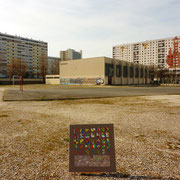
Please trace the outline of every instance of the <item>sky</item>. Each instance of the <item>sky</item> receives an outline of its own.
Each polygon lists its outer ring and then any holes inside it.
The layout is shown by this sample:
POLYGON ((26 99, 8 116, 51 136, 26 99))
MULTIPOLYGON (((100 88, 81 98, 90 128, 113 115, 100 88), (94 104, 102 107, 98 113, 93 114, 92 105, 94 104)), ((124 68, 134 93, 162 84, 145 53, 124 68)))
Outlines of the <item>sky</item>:
POLYGON ((180 7, 180 0, 0 0, 0 33, 6 33, 48 42, 48 55, 58 57, 60 50, 65 50, 69 47, 78 51, 83 49, 83 58, 103 56, 112 57, 112 47, 119 44, 130 43, 148 40, 178 36, 180 35, 180 15, 179 11, 180 7))

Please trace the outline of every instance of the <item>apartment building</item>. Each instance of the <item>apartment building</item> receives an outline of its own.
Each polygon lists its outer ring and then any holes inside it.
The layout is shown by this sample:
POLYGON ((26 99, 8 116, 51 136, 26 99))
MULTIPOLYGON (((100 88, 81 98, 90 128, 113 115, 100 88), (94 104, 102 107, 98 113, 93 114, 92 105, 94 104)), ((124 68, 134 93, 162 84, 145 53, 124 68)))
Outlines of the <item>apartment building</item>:
POLYGON ((11 60, 16 59, 20 59, 21 61, 26 63, 27 67, 27 77, 36 78, 40 77, 39 74, 39 58, 43 52, 44 53, 47 55, 48 43, 41 41, 31 39, 18 36, 15 36, 7 34, 0 33, 0 54, 3 61, 1 70, 1 75, 3 76, 7 76, 7 64, 11 62, 11 60))
MULTIPOLYGON (((180 36, 176 37, 173 37, 161 39, 143 41, 143 42, 132 43, 119 45, 113 47, 113 58, 130 62, 138 63, 146 65, 156 65, 160 68, 165 68, 174 69, 173 65, 169 66, 167 62, 167 57, 170 53, 171 50, 178 49, 180 52, 179 42, 180 44, 180 36), (175 43, 175 41, 179 41, 175 43)), ((176 66, 176 70, 178 68, 180 71, 180 66, 176 66)), ((179 58, 178 61, 180 62, 179 58)), ((176 56, 177 55, 173 56, 176 57, 176 56)))
POLYGON ((82 59, 82 50, 79 51, 81 52, 76 51, 72 49, 68 49, 65 51, 60 51, 60 57, 62 61, 66 61, 76 59, 82 59))

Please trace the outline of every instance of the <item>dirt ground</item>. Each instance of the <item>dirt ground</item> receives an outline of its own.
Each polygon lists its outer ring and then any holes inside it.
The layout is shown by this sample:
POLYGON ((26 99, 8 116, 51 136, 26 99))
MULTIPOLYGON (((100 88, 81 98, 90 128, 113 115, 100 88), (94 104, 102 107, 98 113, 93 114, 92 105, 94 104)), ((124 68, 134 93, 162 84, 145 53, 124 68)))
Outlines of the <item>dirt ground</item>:
MULTIPOLYGON (((176 179, 180 178, 180 96, 171 95, 165 96, 151 96, 129 97, 124 97, 104 99, 84 100, 45 101, 13 102, 6 102, 0 101, 0 179, 93 179, 151 179, 176 179), (68 156, 69 134, 69 124, 85 124, 87 123, 113 123, 115 128, 115 139, 116 159, 117 173, 111 174, 95 174, 85 175, 73 174, 68 172, 68 156)), ((3 94, 3 88, 0 89, 1 97, 3 94)))

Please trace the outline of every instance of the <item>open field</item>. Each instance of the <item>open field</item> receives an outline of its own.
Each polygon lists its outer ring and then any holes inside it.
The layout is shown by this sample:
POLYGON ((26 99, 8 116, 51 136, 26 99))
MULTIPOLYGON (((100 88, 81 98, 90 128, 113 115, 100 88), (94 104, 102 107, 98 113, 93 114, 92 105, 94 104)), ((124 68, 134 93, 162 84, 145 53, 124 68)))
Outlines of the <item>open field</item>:
MULTIPOLYGON (((104 175, 100 176, 95 174, 91 176, 76 175, 68 172, 68 157, 69 127, 70 124, 99 123, 113 123, 115 127, 115 142, 117 169, 117 174, 107 175, 109 180, 118 178, 127 179, 131 178, 138 179, 159 179, 172 178, 176 179, 180 178, 180 95, 159 95, 157 96, 145 96, 123 97, 103 99, 75 100, 47 101, 16 101, 8 102, 0 101, 0 179, 105 179, 104 175)), ((3 89, 0 89, 1 97, 3 94, 3 89)))

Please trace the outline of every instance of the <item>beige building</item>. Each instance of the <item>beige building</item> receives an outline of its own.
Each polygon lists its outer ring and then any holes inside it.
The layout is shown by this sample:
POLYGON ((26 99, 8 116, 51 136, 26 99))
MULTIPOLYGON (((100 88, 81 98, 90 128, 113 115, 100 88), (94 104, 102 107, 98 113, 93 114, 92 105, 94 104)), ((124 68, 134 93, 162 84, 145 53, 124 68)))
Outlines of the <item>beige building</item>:
MULTIPOLYGON (((138 63, 146 65, 155 65, 161 68, 165 67, 168 68, 167 60, 167 56, 169 53, 170 48, 174 49, 174 38, 176 37, 172 37, 168 38, 152 40, 149 40, 141 42, 131 43, 113 46, 113 58, 130 62, 138 63)), ((179 42, 180 44, 180 36, 178 36, 179 42)), ((179 52, 180 50, 180 45, 179 47, 179 52)))
POLYGON ((60 81, 60 76, 58 75, 46 75, 46 84, 58 84, 60 83, 59 79, 60 81))
POLYGON ((150 83, 149 73, 149 69, 148 66, 133 63, 114 59, 105 57, 96 57, 98 58, 93 58, 81 59, 70 61, 61 61, 60 64, 60 84, 99 84, 108 85, 115 84, 119 85, 142 84, 146 84, 150 83))

